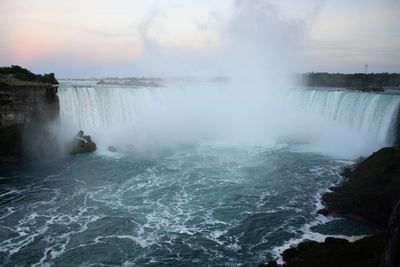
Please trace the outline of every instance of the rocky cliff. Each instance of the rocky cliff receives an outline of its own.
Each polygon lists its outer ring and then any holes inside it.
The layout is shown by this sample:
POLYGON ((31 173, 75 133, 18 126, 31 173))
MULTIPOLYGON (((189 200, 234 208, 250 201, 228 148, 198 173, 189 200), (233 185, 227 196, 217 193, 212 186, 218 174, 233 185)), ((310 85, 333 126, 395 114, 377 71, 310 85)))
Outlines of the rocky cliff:
POLYGON ((342 174, 347 178, 341 185, 331 188, 332 192, 325 193, 322 198, 329 212, 333 212, 352 219, 363 220, 385 229, 390 216, 396 204, 400 198, 400 147, 387 147, 379 150, 361 162, 346 169, 342 174))
POLYGON ((0 85, 0 164, 12 163, 17 162, 25 158, 31 158, 52 152, 47 149, 51 147, 52 137, 49 131, 49 125, 58 117, 59 111, 59 105, 57 93, 57 86, 49 84, 29 84, 13 85, 2 83, 0 85))

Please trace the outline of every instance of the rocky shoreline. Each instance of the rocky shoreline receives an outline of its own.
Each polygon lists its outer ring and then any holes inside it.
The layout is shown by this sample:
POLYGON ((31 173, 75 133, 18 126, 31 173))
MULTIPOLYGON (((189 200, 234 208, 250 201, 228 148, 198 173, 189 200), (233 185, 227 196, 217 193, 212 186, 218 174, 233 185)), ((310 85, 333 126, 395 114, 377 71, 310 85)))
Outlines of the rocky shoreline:
MULTIPOLYGON (((400 147, 387 147, 381 149, 362 161, 345 169, 342 174, 346 178, 340 185, 330 188, 330 192, 325 193, 322 197, 325 208, 317 212, 324 215, 335 214, 354 220, 361 220, 377 227, 377 233, 353 242, 342 239, 329 237, 322 243, 306 240, 297 245, 286 250, 282 253, 283 267, 321 266, 330 267, 352 266, 369 267, 391 267, 400 266, 400 147)), ((260 267, 271 266, 279 266, 274 259, 266 263, 259 264, 260 267)))
POLYGON ((345 169, 342 174, 346 179, 341 185, 331 188, 332 192, 325 193, 322 198, 328 213, 335 213, 351 219, 366 221, 380 228, 386 228, 390 216, 396 204, 400 197, 400 148, 396 147, 387 147, 379 150, 366 159, 359 163, 345 169))

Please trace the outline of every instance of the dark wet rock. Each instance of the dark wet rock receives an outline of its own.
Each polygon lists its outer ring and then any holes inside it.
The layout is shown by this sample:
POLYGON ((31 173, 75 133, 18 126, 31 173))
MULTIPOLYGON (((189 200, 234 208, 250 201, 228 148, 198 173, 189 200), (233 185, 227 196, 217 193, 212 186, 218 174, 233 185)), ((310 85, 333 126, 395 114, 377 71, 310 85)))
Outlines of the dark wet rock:
POLYGON ((354 166, 355 166, 360 163, 367 159, 366 157, 361 157, 363 156, 359 157, 355 160, 355 162, 354 166))
POLYGON ((324 242, 328 245, 345 245, 349 243, 349 241, 345 239, 331 237, 327 237, 324 242))
POLYGON ((71 154, 87 153, 96 151, 97 147, 95 143, 91 139, 90 135, 84 135, 84 133, 81 129, 77 134, 72 142, 71 149, 71 154))
POLYGON ((315 213, 320 214, 325 216, 329 215, 329 210, 326 208, 322 208, 324 209, 320 209, 315 213))
POLYGON ((387 244, 382 261, 381 266, 379 267, 396 267, 400 266, 400 200, 396 206, 393 212, 389 221, 388 229, 387 238, 388 239, 387 244))
POLYGON ((288 267, 310 267, 314 266, 335 267, 349 266, 360 267, 375 267, 379 265, 382 250, 385 243, 383 234, 377 234, 379 235, 370 236, 354 242, 350 242, 344 239, 335 238, 329 237, 325 239, 325 242, 321 243, 313 241, 302 242, 297 246, 284 251, 283 256, 284 263, 283 266, 288 267))
POLYGON ((108 146, 108 151, 113 152, 117 152, 117 148, 113 146, 108 146))
POLYGON ((0 164, 8 164, 17 163, 22 157, 23 152, 22 137, 23 129, 22 125, 16 125, 12 126, 4 127, 0 129, 0 164))
POLYGON ((258 264, 258 267, 277 267, 279 266, 277 262, 278 261, 272 260, 269 261, 265 263, 262 263, 258 264))
POLYGON ((344 170, 343 175, 347 178, 340 186, 332 188, 332 192, 325 193, 322 198, 328 210, 352 219, 366 221, 382 228, 386 227, 389 218, 395 205, 400 198, 400 149, 396 147, 387 147, 381 149, 373 154, 365 160, 344 170))

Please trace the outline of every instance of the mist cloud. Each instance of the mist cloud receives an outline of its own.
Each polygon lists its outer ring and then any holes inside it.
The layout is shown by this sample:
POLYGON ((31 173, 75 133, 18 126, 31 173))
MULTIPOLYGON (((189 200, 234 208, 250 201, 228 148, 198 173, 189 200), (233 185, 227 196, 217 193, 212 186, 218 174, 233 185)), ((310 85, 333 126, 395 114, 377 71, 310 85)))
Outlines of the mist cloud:
POLYGON ((163 75, 253 75, 257 72, 261 75, 272 72, 293 71, 296 67, 297 61, 301 52, 307 18, 285 19, 280 9, 269 1, 250 0, 252 1, 236 1, 229 16, 224 16, 214 12, 207 21, 198 24, 200 29, 206 31, 210 28, 218 30, 218 38, 207 47, 186 47, 164 44, 150 35, 153 29, 162 27, 163 19, 167 15, 159 10, 152 11, 142 22, 140 29, 140 37, 143 44, 143 53, 138 62, 138 66, 143 67, 148 71, 152 70, 163 75))

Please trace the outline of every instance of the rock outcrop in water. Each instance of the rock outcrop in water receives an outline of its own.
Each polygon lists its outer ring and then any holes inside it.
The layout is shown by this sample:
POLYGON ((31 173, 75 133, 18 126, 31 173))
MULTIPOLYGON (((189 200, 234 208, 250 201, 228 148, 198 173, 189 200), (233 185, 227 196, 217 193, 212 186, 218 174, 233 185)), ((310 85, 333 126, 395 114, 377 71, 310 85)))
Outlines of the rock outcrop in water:
POLYGON ((71 149, 71 154, 87 153, 96 151, 97 147, 95 143, 92 140, 90 135, 84 135, 84 133, 81 129, 77 134, 72 142, 71 149))
MULTIPOLYGON (((376 234, 361 239, 352 243, 342 239, 328 238, 322 243, 311 241, 304 241, 295 247, 285 250, 282 256, 286 267, 318 266, 333 267, 350 266, 369 267, 395 267, 400 266, 400 149, 396 147, 387 147, 379 150, 366 159, 346 169, 343 174, 347 179, 339 186, 332 188, 332 192, 324 193, 323 198, 327 208, 319 213, 336 213, 351 219, 361 220, 374 225, 381 229, 376 234)), ((272 261, 267 264, 260 264, 260 266, 276 266, 276 262, 272 261)))

